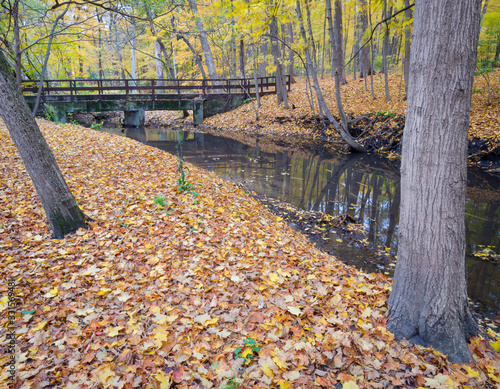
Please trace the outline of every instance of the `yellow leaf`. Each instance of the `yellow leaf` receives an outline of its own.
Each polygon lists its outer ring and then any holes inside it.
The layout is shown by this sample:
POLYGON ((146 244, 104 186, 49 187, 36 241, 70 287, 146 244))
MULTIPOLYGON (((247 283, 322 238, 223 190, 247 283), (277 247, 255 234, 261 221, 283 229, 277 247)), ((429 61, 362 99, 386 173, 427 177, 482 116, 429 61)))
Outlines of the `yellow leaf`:
POLYGON ((108 329, 108 336, 113 337, 113 336, 117 336, 119 333, 124 327, 122 326, 115 326, 117 327, 112 327, 108 329))
POLYGON ((216 318, 214 318, 210 320, 205 321, 204 325, 205 327, 210 325, 217 324, 219 319, 217 316, 216 318))
POLYGON ((291 384, 287 381, 282 379, 279 379, 278 382, 280 386, 280 389, 290 389, 292 388, 291 384))
POLYGON ((158 387, 161 389, 169 389, 171 385, 171 380, 170 376, 165 373, 161 370, 159 369, 155 375, 154 374, 155 379, 159 382, 160 386, 158 387))
POLYGON ((113 370, 108 366, 109 367, 102 368, 96 371, 95 374, 95 375, 101 384, 106 384, 109 379, 115 376, 115 374, 113 370))
POLYGON ((50 296, 46 296, 49 297, 55 297, 57 295, 58 291, 58 287, 57 286, 55 287, 51 290, 49 292, 50 296))
POLYGON ((467 365, 465 365, 463 366, 467 373, 470 378, 475 378, 479 377, 479 373, 478 372, 467 365))
POLYGON ((108 288, 104 288, 102 289, 96 294, 100 295, 104 295, 112 291, 112 289, 108 288))
POLYGON ((38 331, 42 329, 46 326, 47 322, 48 321, 44 321, 40 322, 37 326, 32 329, 33 332, 38 331))
POLYGON ((271 273, 270 272, 269 277, 271 280, 271 281, 276 282, 280 282, 280 276, 276 273, 271 273))
POLYGON ((349 381, 345 383, 344 383, 342 387, 342 389, 359 389, 359 386, 353 381, 349 381))
POLYGON ((497 342, 489 342, 491 346, 496 352, 500 352, 500 340, 495 341, 497 342))
POLYGON ((253 354, 253 352, 250 348, 246 348, 242 353, 241 356, 242 358, 246 358, 248 356, 253 354))
POLYGON ((272 358, 273 360, 279 368, 284 370, 286 367, 286 363, 278 357, 276 356, 272 358))
POLYGON ((265 375, 270 378, 274 378, 274 373, 270 368, 268 364, 264 364, 261 368, 265 375))

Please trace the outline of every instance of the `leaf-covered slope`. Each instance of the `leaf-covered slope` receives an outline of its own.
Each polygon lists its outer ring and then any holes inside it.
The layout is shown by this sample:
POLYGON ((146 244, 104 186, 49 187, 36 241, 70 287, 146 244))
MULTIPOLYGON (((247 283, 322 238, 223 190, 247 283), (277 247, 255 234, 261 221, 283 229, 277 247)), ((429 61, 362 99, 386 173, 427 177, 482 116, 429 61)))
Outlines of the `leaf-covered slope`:
MULTIPOLYGON (((319 136, 319 127, 312 124, 311 119, 313 112, 310 107, 305 79, 301 77, 292 87, 289 97, 290 106, 295 108, 287 110, 282 106, 277 106, 275 96, 266 96, 261 99, 263 105, 259 110, 259 121, 255 121, 255 111, 249 103, 236 110, 215 116, 204 121, 208 126, 219 127, 238 133, 243 132, 252 135, 258 134, 267 135, 276 140, 285 141, 289 143, 308 142, 319 136)), ((351 118, 356 118, 368 114, 379 114, 395 121, 392 116, 404 116, 406 112, 405 92, 403 74, 389 74, 389 87, 392 100, 385 101, 384 83, 383 74, 375 74, 373 83, 376 99, 373 99, 370 89, 370 81, 368 77, 365 91, 365 81, 361 79, 353 80, 349 78, 349 83, 341 87, 344 109, 351 118)), ((500 146, 500 70, 489 74, 492 104, 488 105, 488 87, 485 76, 475 76, 474 91, 472 98, 469 139, 477 138, 481 141, 487 142, 487 150, 500 146)), ((338 113, 335 101, 335 91, 333 78, 325 76, 320 82, 323 94, 333 114, 338 118, 338 113)), ((331 139, 336 138, 336 133, 331 129, 325 133, 331 139)), ((313 94, 312 98, 315 106, 315 114, 319 115, 316 100, 313 94)), ((382 125, 375 123, 374 130, 382 125)))
MULTIPOLYGON (((38 121, 77 200, 87 214, 95 219, 89 230, 81 230, 63 240, 51 240, 39 201, 5 128, 0 129, 0 275, 3 280, 16 279, 17 311, 22 313, 17 320, 17 387, 100 388, 220 388, 231 376, 245 388, 294 388, 333 387, 338 383, 352 382, 345 387, 373 388, 405 386, 444 388, 463 382, 472 387, 491 385, 500 379, 500 359, 490 346, 498 349, 500 344, 475 338, 471 346, 477 363, 451 366, 441 354, 433 350, 396 343, 385 328, 386 300, 391 285, 383 276, 361 273, 319 250, 236 186, 191 165, 188 176, 197 186, 198 197, 176 193, 177 165, 173 156, 131 140, 70 125, 60 126, 38 121), (156 195, 165 196, 165 209, 153 202, 156 195)), ((0 340, 6 342, 7 285, 2 284, 0 340)), ((1 376, 2 384, 8 379, 4 355, 1 376)))

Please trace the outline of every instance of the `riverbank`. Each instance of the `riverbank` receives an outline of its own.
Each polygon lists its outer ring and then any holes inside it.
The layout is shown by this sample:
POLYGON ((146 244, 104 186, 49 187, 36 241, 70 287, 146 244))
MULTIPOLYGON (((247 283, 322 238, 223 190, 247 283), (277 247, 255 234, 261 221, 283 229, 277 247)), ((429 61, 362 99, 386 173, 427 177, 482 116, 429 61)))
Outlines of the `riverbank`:
MULTIPOLYGON (((288 227, 283 219, 268 212, 263 205, 246 194, 243 189, 208 172, 188 164, 187 180, 193 180, 189 191, 178 193, 178 161, 174 156, 131 140, 71 125, 57 125, 39 119, 40 126, 80 207, 95 220, 88 230, 81 230, 63 240, 52 240, 38 198, 5 128, 0 128, 1 153, 0 168, 2 191, 0 198, 0 273, 3 280, 16 279, 15 293, 23 301, 17 321, 17 376, 20 383, 33 387, 52 386, 72 388, 99 387, 142 387, 161 388, 194 386, 221 388, 232 378, 243 387, 331 387, 353 381, 361 388, 408 386, 444 388, 463 383, 471 387, 493 387, 500 379, 500 356, 492 347, 500 348, 500 337, 489 341, 475 337, 470 346, 476 361, 466 365, 452 365, 436 350, 395 342, 385 327, 390 280, 382 276, 360 272, 315 248, 303 235, 288 227)), ((3 298, 0 310, 6 312, 7 297, 3 298)), ((6 296, 7 287, 4 283, 1 296, 6 296)), ((1 377, 7 379, 6 365, 1 377)), ((7 319, 5 314, 2 318, 3 329, 7 319)))
MULTIPOLYGON (((318 109, 316 101, 307 88, 304 77, 298 77, 289 94, 290 109, 284 109, 283 104, 277 105, 275 96, 265 96, 261 99, 262 105, 258 110, 255 102, 246 104, 235 110, 209 118, 204 120, 204 131, 213 134, 222 135, 253 145, 258 141, 262 143, 269 142, 286 147, 309 149, 322 147, 328 150, 345 150, 345 145, 331 127, 323 131, 322 123, 318 118, 318 109), (311 108, 310 100, 314 102, 314 112, 311 108)), ((404 82, 402 74, 389 74, 389 85, 391 99, 386 101, 383 74, 375 74, 373 78, 374 100, 371 91, 371 80, 349 79, 348 85, 341 86, 344 108, 352 123, 351 127, 356 134, 365 133, 358 139, 369 151, 390 157, 399 157, 401 150, 400 142, 404 126, 406 107, 404 82)), ((489 75, 491 93, 488 101, 488 85, 484 76, 476 76, 472 101, 469 137, 469 163, 498 166, 500 161, 500 70, 489 75)), ((326 75, 320 82, 327 103, 334 116, 339 117, 335 101, 334 79, 326 75)), ((148 117, 153 125, 166 124, 179 119, 179 114, 152 112, 148 117)))

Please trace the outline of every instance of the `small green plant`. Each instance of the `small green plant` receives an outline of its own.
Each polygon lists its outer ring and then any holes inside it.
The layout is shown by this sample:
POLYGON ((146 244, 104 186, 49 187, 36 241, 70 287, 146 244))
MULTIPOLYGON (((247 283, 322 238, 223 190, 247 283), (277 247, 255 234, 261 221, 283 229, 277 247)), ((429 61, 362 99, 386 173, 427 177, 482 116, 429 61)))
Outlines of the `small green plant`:
POLYGON ((75 119, 74 113, 71 112, 67 114, 67 119, 68 119, 70 124, 76 125, 80 125, 79 124, 75 119))
POLYGON ((154 204, 158 205, 162 208, 165 209, 166 205, 167 205, 167 201, 163 195, 156 195, 154 198, 154 204))
POLYGON ((261 349, 257 344, 257 342, 252 338, 250 337, 243 340, 244 346, 245 347, 240 348, 236 348, 234 352, 235 356, 235 359, 242 358, 244 359, 244 364, 249 364, 251 361, 255 353, 259 353, 257 352, 261 349))
POLYGON ((472 93, 474 94, 476 93, 480 93, 480 94, 484 93, 484 89, 472 89, 472 93))
POLYGON ((50 121, 54 121, 56 113, 55 107, 49 104, 45 104, 44 107, 44 113, 45 119, 50 121))
POLYGON ((102 128, 102 123, 93 123, 90 128, 96 130, 101 130, 102 128))
POLYGON ((184 161, 182 155, 182 147, 183 141, 179 132, 177 139, 177 143, 176 145, 178 161, 177 171, 180 176, 177 181, 177 188, 180 193, 190 193, 196 197, 199 195, 195 190, 195 186, 192 181, 186 179, 186 171, 190 170, 185 166, 184 161))
POLYGON ((231 377, 226 383, 225 385, 220 388, 222 389, 237 389, 239 385, 235 378, 233 377, 231 377))
POLYGON ((380 111, 375 115, 380 116, 387 118, 392 117, 396 117, 397 115, 397 114, 391 111, 380 111))

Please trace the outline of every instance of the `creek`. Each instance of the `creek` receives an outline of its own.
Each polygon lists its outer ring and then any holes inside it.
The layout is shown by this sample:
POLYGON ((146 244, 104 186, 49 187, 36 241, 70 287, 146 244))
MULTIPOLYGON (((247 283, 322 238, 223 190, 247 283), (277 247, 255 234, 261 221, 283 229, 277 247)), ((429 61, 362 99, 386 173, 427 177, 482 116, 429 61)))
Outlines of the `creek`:
MULTIPOLYGON (((182 138, 182 155, 185 161, 215 173, 222 178, 241 183, 250 190, 267 197, 280 200, 307 211, 317 211, 336 216, 348 214, 363 227, 371 244, 379 246, 384 255, 368 255, 362 248, 347 244, 334 236, 326 240, 314 240, 315 244, 343 261, 367 272, 382 272, 392 276, 395 264, 394 255, 397 249, 400 194, 399 161, 393 161, 371 155, 349 154, 323 155, 319 153, 286 149, 266 144, 250 146, 231 139, 197 132, 160 128, 119 129, 105 128, 104 131, 131 138, 176 155, 178 135, 182 138)), ((466 268, 468 280, 468 290, 474 309, 488 316, 498 317, 500 313, 500 222, 500 177, 485 172, 477 168, 469 168, 466 207, 466 268), (488 252, 490 256, 496 256, 496 261, 482 259, 488 252)))

